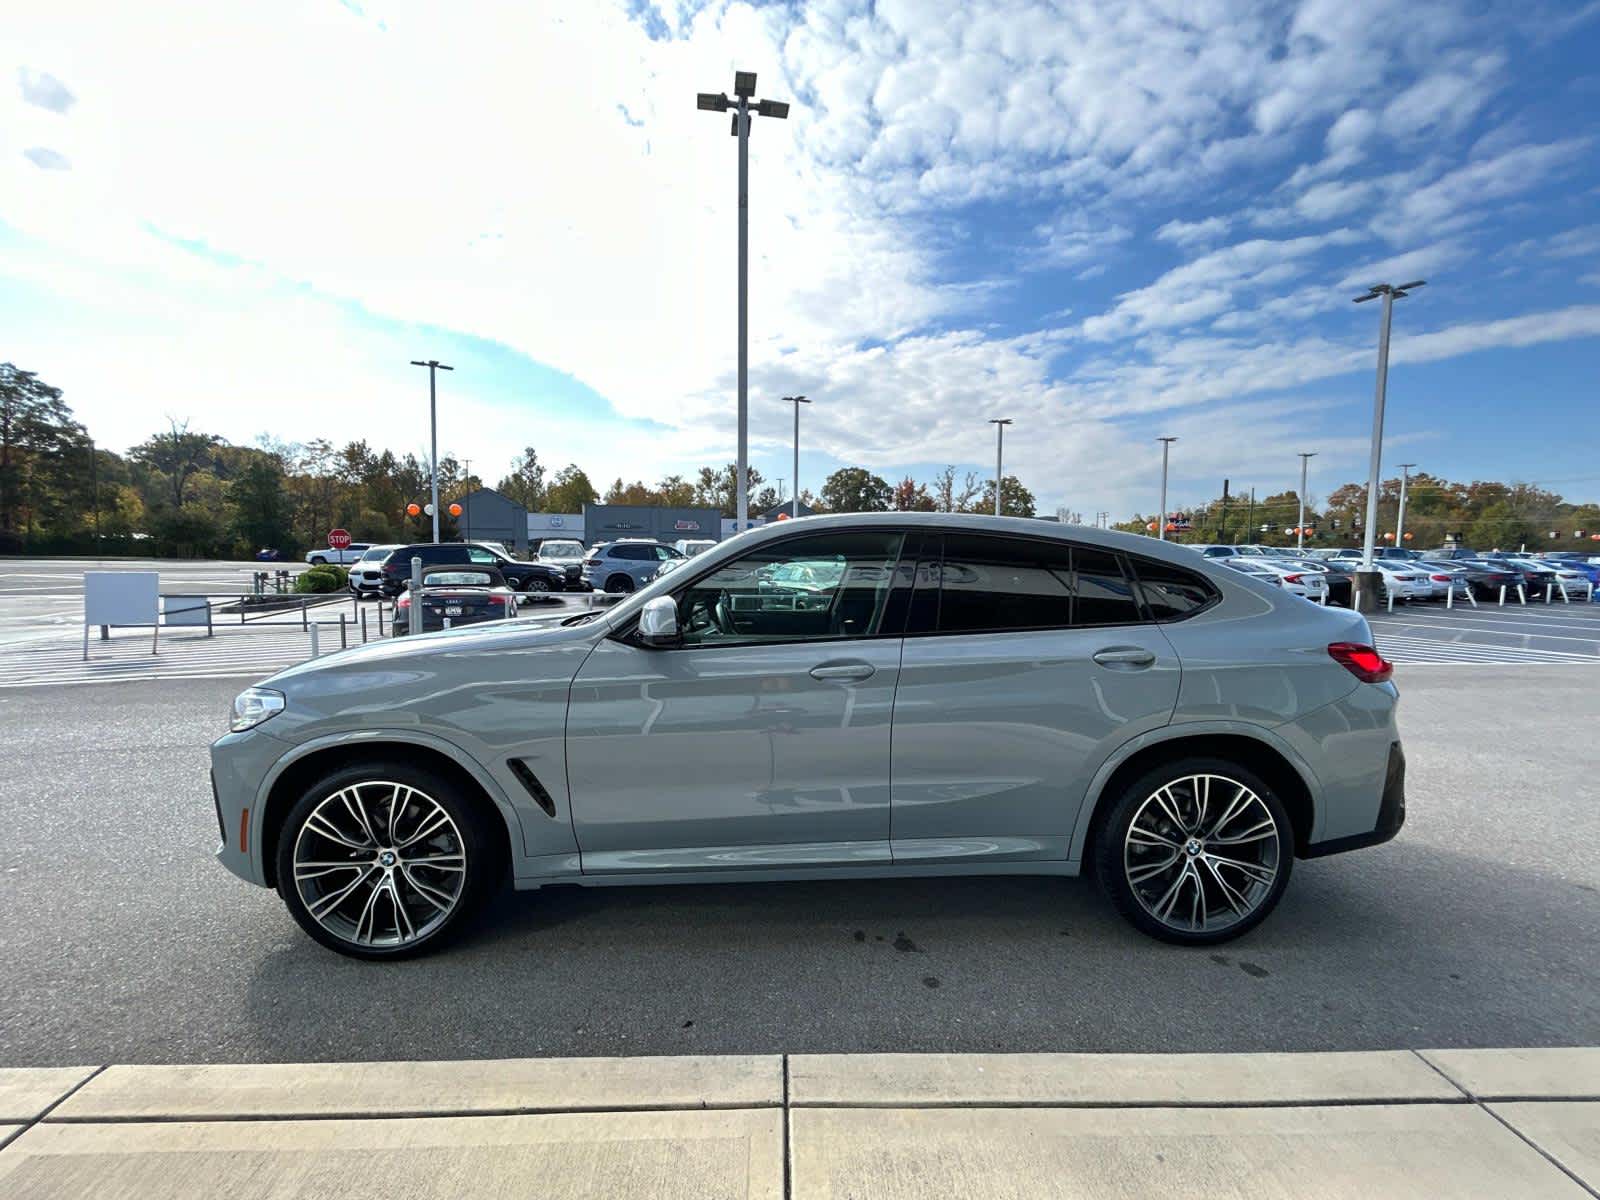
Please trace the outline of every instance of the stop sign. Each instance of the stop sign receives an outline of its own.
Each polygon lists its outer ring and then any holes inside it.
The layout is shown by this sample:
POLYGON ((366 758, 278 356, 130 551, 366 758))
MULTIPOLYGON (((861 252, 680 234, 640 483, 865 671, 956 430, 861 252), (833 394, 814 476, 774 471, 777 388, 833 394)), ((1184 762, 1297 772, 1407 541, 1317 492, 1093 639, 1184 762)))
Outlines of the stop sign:
POLYGON ((350 533, 342 528, 335 528, 328 533, 328 544, 331 549, 344 550, 351 544, 352 539, 350 533))

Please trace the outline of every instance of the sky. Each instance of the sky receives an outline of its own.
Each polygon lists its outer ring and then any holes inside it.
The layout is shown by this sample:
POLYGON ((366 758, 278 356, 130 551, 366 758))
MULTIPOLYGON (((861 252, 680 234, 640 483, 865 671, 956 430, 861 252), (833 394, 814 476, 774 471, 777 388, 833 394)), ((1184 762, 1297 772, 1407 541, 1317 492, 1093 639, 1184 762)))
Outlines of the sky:
POLYGON ((803 393, 801 485, 815 490, 841 464, 926 479, 945 464, 992 473, 995 417, 1010 417, 1005 461, 1049 511, 1149 513, 1158 507, 1161 436, 1172 436, 1171 505, 1297 485, 1300 451, 1312 452, 1312 496, 1366 475, 1380 306, 1350 302, 1374 282, 1428 281, 1395 308, 1384 460, 1452 478, 1538 481, 1579 501, 1600 497, 1600 124, 1600 0, 1306 0, 1301 4, 1235 0, 845 0, 755 5, 727 0, 277 1, 271 4, 26 0, 10 7, 0 48, 0 356, 53 382, 101 445, 124 449, 175 419, 234 441, 348 439, 426 454, 428 380, 410 359, 441 359, 439 444, 492 483, 526 444, 554 467, 575 461, 600 486, 732 461, 735 442, 737 148, 725 116, 695 110, 696 92, 730 90, 735 68, 758 72, 758 95, 791 102, 789 120, 758 119, 750 140, 750 428, 752 464, 792 490, 790 394, 803 393))

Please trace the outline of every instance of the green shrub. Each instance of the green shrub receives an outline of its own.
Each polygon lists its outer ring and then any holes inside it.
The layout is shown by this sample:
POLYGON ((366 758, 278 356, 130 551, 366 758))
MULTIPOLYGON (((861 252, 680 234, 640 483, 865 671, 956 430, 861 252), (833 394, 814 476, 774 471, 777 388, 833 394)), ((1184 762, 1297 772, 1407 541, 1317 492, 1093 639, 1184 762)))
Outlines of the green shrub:
POLYGON ((348 572, 342 567, 330 564, 311 567, 294 578, 293 590, 297 593, 330 593, 342 590, 347 586, 348 572))

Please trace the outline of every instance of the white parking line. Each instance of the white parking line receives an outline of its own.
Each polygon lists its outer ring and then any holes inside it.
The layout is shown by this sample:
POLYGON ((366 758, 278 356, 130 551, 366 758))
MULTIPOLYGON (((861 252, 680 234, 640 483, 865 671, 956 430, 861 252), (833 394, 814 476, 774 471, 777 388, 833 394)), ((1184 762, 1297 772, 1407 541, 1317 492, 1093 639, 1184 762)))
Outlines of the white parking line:
POLYGON ((1586 637, 1538 632, 1524 632, 1459 622, 1451 623, 1402 620, 1398 619, 1382 621, 1375 629, 1393 626, 1426 629, 1444 629, 1490 637, 1533 639, 1581 642, 1600 645, 1600 629, 1586 637))

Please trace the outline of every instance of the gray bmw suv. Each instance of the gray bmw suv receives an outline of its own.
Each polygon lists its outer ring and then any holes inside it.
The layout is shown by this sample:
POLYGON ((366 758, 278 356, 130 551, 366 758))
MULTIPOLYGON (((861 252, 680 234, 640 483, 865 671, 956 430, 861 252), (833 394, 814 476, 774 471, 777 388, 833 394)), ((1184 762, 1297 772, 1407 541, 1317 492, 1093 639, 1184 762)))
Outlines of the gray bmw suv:
POLYGON ((1141 931, 1175 943, 1216 943, 1249 931, 1279 903, 1295 861, 1387 841, 1404 822, 1404 761, 1394 721, 1397 692, 1360 614, 1326 608, 1157 540, 1020 519, 901 513, 821 517, 753 530, 718 545, 615 606, 548 623, 505 621, 355 648, 297 665, 242 693, 211 757, 223 865, 250 882, 276 889, 297 921, 322 944, 358 958, 397 958, 446 942, 509 873, 516 887, 978 874, 1076 875, 1092 865, 1115 906, 1141 931))

